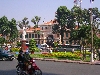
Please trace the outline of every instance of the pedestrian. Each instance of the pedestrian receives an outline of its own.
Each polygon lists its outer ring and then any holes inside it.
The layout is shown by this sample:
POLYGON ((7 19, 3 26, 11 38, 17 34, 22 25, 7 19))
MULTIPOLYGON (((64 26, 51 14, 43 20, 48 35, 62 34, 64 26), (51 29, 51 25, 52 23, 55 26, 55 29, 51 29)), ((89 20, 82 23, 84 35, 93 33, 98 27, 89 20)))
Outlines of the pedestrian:
POLYGON ((100 47, 98 50, 99 62, 100 60, 100 47))
POLYGON ((72 53, 74 53, 74 48, 72 48, 72 53))
POLYGON ((50 53, 52 53, 52 47, 49 48, 50 53))
POLYGON ((94 55, 94 60, 98 59, 97 58, 97 55, 95 50, 94 55))

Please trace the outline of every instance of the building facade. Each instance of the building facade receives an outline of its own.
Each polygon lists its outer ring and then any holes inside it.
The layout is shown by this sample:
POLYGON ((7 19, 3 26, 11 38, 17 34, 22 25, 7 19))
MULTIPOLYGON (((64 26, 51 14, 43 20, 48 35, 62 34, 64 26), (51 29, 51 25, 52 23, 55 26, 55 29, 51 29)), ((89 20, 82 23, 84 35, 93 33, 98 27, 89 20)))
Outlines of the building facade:
MULTIPOLYGON (((29 42, 33 37, 35 39, 37 44, 39 43, 40 36, 39 31, 40 33, 40 28, 37 28, 31 27, 26 29, 26 33, 25 37, 26 39, 26 43, 30 43, 29 42)), ((18 37, 19 43, 22 39, 22 34, 23 30, 19 30, 19 39, 18 37)))
MULTIPOLYGON (((55 34, 52 33, 52 27, 55 26, 53 25, 58 23, 54 20, 56 19, 52 20, 48 22, 44 22, 44 24, 39 25, 39 28, 29 27, 31 28, 26 29, 26 36, 25 36, 28 44, 29 42, 29 40, 33 38, 36 40, 37 44, 43 44, 47 42, 47 39, 53 40, 55 42, 59 42, 57 43, 61 44, 61 35, 59 33, 55 34)), ((68 29, 66 30, 68 30, 65 34, 64 32, 63 43, 66 44, 72 44, 69 42, 70 34, 71 36, 71 31, 68 29)), ((23 40, 22 39, 22 30, 19 30, 19 41, 23 40)))

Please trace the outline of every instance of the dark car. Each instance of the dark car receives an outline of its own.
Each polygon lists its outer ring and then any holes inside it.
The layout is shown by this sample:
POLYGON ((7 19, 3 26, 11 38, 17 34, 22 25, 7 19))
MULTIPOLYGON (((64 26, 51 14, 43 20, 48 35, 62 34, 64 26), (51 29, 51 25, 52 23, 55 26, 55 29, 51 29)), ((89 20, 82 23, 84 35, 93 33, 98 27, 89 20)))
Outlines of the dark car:
POLYGON ((0 59, 4 60, 8 60, 13 61, 11 60, 15 59, 14 55, 9 52, 6 51, 1 48, 0 49, 0 59))

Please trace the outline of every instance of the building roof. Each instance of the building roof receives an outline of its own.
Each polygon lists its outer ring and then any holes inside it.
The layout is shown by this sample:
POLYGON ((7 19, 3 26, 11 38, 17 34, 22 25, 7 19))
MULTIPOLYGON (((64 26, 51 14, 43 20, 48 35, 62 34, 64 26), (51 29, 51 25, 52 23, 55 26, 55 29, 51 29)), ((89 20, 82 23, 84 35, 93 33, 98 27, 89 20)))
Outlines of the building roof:
POLYGON ((39 26, 38 28, 31 27, 26 30, 27 31, 32 31, 37 30, 35 31, 40 30, 39 26))
MULTIPOLYGON (((31 28, 27 28, 26 31, 27 32, 39 31, 40 31, 40 28, 39 28, 29 27, 31 28)), ((22 28, 21 30, 20 28, 19 32, 23 32, 22 28)))
POLYGON ((42 26, 47 25, 53 25, 58 22, 56 20, 55 18, 54 20, 52 20, 48 22, 43 22, 45 23, 40 25, 42 26))

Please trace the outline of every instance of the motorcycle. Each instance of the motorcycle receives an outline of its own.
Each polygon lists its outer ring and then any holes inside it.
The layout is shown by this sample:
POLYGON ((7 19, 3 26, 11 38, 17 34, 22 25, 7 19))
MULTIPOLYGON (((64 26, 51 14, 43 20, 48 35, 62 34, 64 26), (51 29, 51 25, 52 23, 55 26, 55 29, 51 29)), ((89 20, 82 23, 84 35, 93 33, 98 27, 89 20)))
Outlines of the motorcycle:
POLYGON ((21 67, 22 64, 20 64, 16 66, 17 70, 17 74, 20 75, 42 75, 42 71, 40 69, 36 64, 34 59, 32 59, 29 61, 30 63, 28 66, 28 68, 26 72, 24 69, 26 67, 21 67))
POLYGON ((16 69, 17 75, 24 75, 25 74, 24 71, 24 63, 23 63, 20 61, 19 60, 17 67, 16 65, 16 69))

